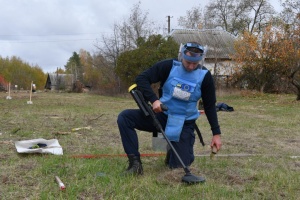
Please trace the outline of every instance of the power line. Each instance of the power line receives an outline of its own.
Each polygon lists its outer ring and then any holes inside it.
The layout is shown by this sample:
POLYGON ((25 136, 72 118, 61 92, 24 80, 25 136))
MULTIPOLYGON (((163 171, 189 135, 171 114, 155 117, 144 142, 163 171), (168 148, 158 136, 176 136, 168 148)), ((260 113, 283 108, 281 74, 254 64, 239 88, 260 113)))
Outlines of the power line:
POLYGON ((25 37, 37 37, 44 36, 42 37, 47 36, 70 36, 75 35, 73 36, 80 35, 94 35, 106 33, 111 33, 109 32, 99 32, 97 33, 66 33, 50 34, 37 34, 33 35, 21 34, 1 34, 0 37, 10 37, 14 36, 25 37))
POLYGON ((48 40, 32 41, 33 40, 29 41, 19 40, 20 41, 15 40, 9 41, 11 40, 5 40, 7 41, 2 40, 2 42, 0 39, 0 43, 42 43, 57 42, 68 42, 83 41, 89 41, 96 40, 95 38, 93 39, 76 39, 60 40, 48 40))

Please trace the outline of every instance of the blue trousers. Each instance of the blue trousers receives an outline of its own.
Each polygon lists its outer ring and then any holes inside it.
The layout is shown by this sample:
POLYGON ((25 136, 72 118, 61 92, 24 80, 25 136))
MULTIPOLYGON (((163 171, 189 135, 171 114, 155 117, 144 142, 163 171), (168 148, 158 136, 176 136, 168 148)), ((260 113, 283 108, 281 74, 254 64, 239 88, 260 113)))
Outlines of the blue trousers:
MULTIPOLYGON (((121 112, 118 117, 117 121, 121 137, 124 150, 126 154, 133 154, 140 157, 139 148, 138 136, 135 129, 152 133, 157 131, 152 119, 151 116, 145 117, 141 110, 137 109, 128 109, 121 112)), ((181 159, 186 166, 190 166, 194 159, 194 152, 193 148, 195 141, 194 126, 195 120, 185 122, 183 127, 179 142, 171 142, 176 151, 179 155, 181 159)), ((169 167, 173 168, 183 167, 175 154, 171 151, 169 162, 169 167)), ((164 130, 166 125, 167 120, 167 116, 163 113, 157 113, 156 116, 158 120, 161 124, 164 130)))

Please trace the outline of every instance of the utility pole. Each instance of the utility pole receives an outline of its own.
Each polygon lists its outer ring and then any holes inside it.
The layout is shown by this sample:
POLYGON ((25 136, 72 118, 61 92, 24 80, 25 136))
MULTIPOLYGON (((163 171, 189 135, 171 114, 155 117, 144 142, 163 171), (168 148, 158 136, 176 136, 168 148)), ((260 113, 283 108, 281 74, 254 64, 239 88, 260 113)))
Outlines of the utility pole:
POLYGON ((218 33, 212 33, 214 40, 214 47, 213 45, 214 51, 215 62, 214 65, 214 79, 216 87, 217 89, 218 87, 218 64, 220 60, 220 39, 219 41, 220 34, 218 33))
POLYGON ((168 35, 170 32, 170 18, 174 17, 173 16, 171 17, 172 16, 167 16, 168 20, 167 19, 168 25, 168 35))

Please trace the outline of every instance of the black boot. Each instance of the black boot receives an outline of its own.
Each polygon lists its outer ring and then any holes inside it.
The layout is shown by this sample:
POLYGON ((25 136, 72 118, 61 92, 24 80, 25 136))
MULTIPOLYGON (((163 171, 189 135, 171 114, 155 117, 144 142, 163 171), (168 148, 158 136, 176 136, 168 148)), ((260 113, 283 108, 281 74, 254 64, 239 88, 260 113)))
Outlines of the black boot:
POLYGON ((129 154, 128 157, 129 161, 129 165, 126 171, 125 170, 125 175, 141 175, 143 174, 143 170, 141 161, 139 156, 136 156, 132 154, 129 154))

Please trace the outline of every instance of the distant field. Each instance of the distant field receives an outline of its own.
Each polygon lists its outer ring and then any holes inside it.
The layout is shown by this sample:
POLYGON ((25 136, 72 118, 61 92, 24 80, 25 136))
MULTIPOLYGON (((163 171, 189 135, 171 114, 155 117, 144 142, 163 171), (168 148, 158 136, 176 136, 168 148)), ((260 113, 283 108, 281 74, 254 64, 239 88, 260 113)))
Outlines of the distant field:
MULTIPOLYGON (((160 199, 294 199, 299 199, 300 187, 300 102, 295 101, 295 96, 287 95, 267 95, 248 92, 237 92, 233 94, 218 94, 218 102, 224 102, 233 107, 235 112, 218 112, 222 133, 223 147, 214 160, 209 159, 209 146, 202 147, 197 137, 195 148, 196 159, 191 168, 192 173, 206 177, 206 183, 198 185, 187 186, 181 183, 181 178, 184 174, 182 169, 170 170, 164 166, 164 156, 142 157, 144 169, 144 175, 140 177, 124 177, 120 175, 127 166, 127 158, 120 156, 124 154, 116 122, 119 112, 127 108, 138 108, 130 96, 124 97, 108 97, 89 94, 42 92, 35 93, 32 97, 32 104, 26 104, 29 99, 29 92, 11 93, 12 99, 6 100, 8 93, 0 93, 0 199, 160 199), (15 141, 27 140, 36 138, 57 139, 63 148, 64 155, 28 154, 18 154, 14 145, 15 141), (60 191, 55 180, 54 176, 59 176, 66 186, 66 191, 60 191), (79 157, 85 155, 93 155, 99 157, 90 159, 79 157), (84 128, 76 131, 71 130, 75 128, 84 128)), ((160 153, 152 150, 152 133, 139 132, 140 148, 140 153, 160 153)), ((209 145, 211 138, 211 132, 204 114, 197 122, 203 135, 206 144, 209 145)))

